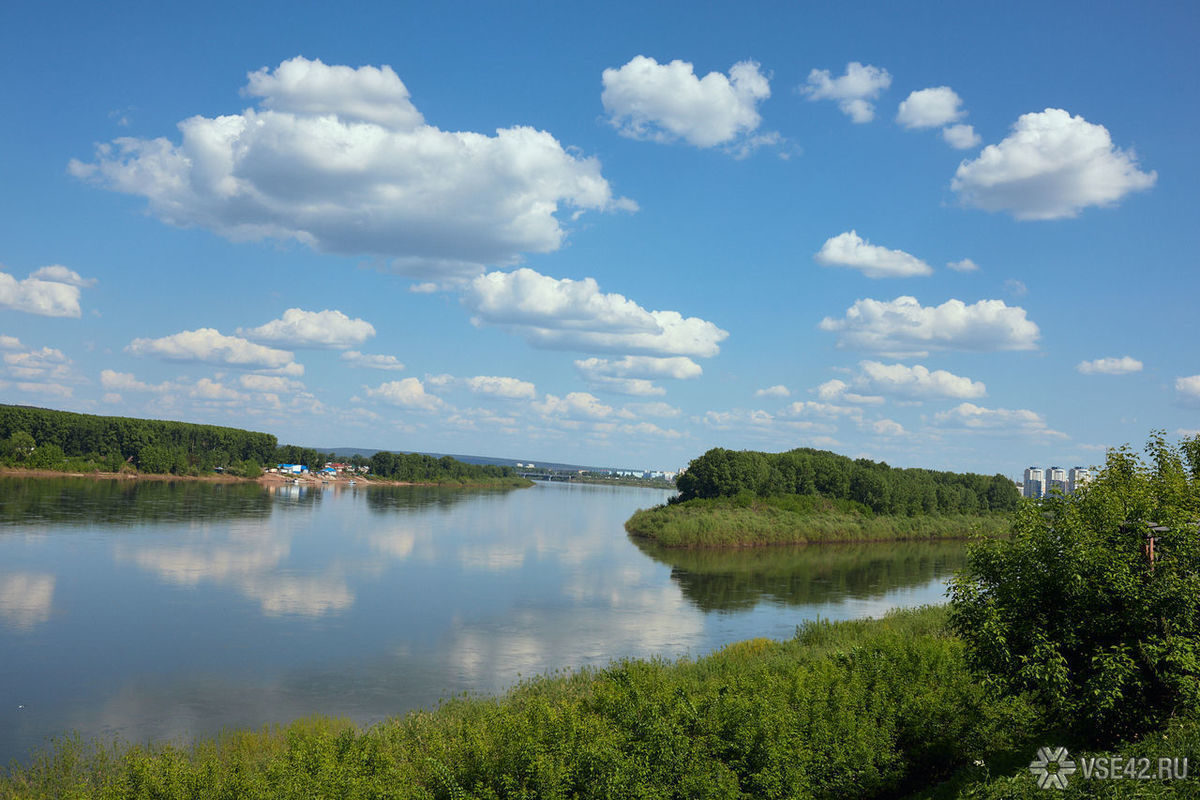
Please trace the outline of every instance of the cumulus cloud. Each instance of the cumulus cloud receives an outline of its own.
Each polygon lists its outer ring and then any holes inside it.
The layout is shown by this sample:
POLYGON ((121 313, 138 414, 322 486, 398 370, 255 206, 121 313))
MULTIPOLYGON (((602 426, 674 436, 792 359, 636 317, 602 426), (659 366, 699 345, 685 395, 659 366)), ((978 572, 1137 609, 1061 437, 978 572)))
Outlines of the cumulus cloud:
POLYGON ((586 392, 572 392, 561 398, 552 394, 546 394, 542 401, 533 404, 534 410, 547 417, 561 417, 571 419, 605 419, 613 414, 613 408, 600 402, 594 395, 586 392))
POLYGON ((630 403, 625 406, 624 411, 635 417, 674 418, 679 417, 681 413, 679 409, 665 402, 657 401, 642 403, 630 403))
MULTIPOLYGON (((639 55, 618 69, 607 68, 602 75, 602 102, 612 124, 622 136, 659 142, 682 140, 701 148, 731 144, 740 138, 752 147, 757 142, 746 139, 762 121, 756 106, 770 96, 769 81, 754 61, 742 61, 732 66, 728 76, 718 72, 710 72, 702 78, 696 76, 690 63, 678 59, 661 65, 655 59, 639 55)), ((762 142, 778 140, 774 135, 768 135, 762 142)))
POLYGON ((840 110, 857 123, 865 123, 874 119, 874 100, 891 85, 892 77, 885 69, 850 61, 843 76, 833 78, 829 70, 812 69, 805 84, 800 89, 801 93, 807 95, 810 100, 830 99, 837 102, 840 110))
POLYGON ((956 149, 970 149, 979 145, 982 139, 972 126, 968 124, 956 124, 942 129, 941 136, 945 142, 956 149))
POLYGON ((253 343, 241 337, 227 336, 212 328, 193 329, 157 339, 138 338, 125 348, 128 352, 142 356, 154 356, 173 361, 196 361, 213 364, 220 364, 249 369, 285 369, 293 363, 294 358, 291 352, 253 343))
POLYGON ((756 390, 755 397, 780 397, 785 398, 790 396, 790 391, 782 384, 756 390))
POLYGON ((61 266, 42 267, 25 279, 19 280, 7 273, 0 271, 0 308, 51 317, 80 317, 80 287, 91 285, 74 272, 61 266))
POLYGON ((375 334, 375 328, 363 319, 352 319, 339 310, 306 311, 299 308, 288 308, 280 318, 248 330, 239 329, 238 332, 253 340, 299 347, 331 348, 340 349, 360 345, 375 334))
POLYGON ((974 351, 1022 350, 1035 349, 1040 332, 1037 325, 1028 319, 1024 308, 1008 306, 1001 300, 982 300, 970 305, 954 298, 938 306, 923 307, 913 296, 903 296, 891 301, 860 299, 851 306, 843 319, 824 318, 819 326, 821 330, 840 333, 838 347, 877 352, 899 356, 926 356, 929 351, 951 349, 974 351))
POLYGON ((405 366, 394 355, 376 354, 367 354, 353 350, 342 352, 340 358, 351 366, 355 367, 394 371, 404 370, 405 366))
POLYGON ((813 258, 822 266, 836 266, 856 269, 871 278, 922 276, 931 274, 933 270, 927 263, 901 250, 893 250, 871 244, 857 235, 856 231, 852 230, 828 239, 813 258))
POLYGON ((426 392, 423 384, 417 378, 406 378, 401 380, 386 382, 375 388, 366 388, 367 396, 395 406, 428 411, 434 411, 444 406, 443 400, 426 392))
POLYGON ((839 401, 844 401, 862 405, 879 405, 885 403, 885 398, 877 395, 864 395, 849 391, 850 387, 846 382, 839 379, 832 379, 816 387, 815 392, 820 400, 826 403, 835 403, 839 401))
POLYGON ((601 375, 595 375, 588 378, 589 387, 599 391, 639 397, 661 396, 666 394, 666 390, 647 379, 639 378, 620 378, 601 375))
POLYGON ((19 339, 15 337, 4 335, 0 335, 0 349, 7 350, 21 349, 23 346, 19 339))
POLYGON ((864 427, 877 435, 888 437, 904 436, 907 432, 900 423, 890 419, 884 418, 865 423, 864 427))
POLYGON ((915 398, 928 398, 939 397, 961 399, 976 399, 986 396, 986 384, 942 370, 931 371, 922 365, 884 364, 880 362, 867 360, 860 362, 860 377, 862 385, 882 394, 915 398))
POLYGON ((239 382, 242 387, 252 392, 280 394, 304 391, 304 383, 282 376, 278 376, 254 374, 247 374, 239 377, 239 382))
POLYGON ((971 431, 990 431, 1008 434, 1021 434, 1043 436, 1055 438, 1067 438, 1065 434, 1048 428, 1043 416, 1027 409, 1010 410, 1006 409, 991 409, 979 406, 969 402, 964 402, 950 410, 937 413, 934 418, 936 423, 949 427, 955 427, 971 431))
POLYGON ((788 405, 780 412, 780 416, 791 417, 809 417, 814 416, 832 419, 844 417, 860 421, 864 412, 861 408, 852 406, 844 406, 832 403, 805 401, 797 401, 788 405))
POLYGON ((1082 374, 1097 374, 1120 375, 1143 371, 1143 362, 1128 356, 1124 356, 1119 358, 1113 357, 1080 362, 1075 369, 1082 374))
POLYGON ((703 371, 700 365, 686 357, 627 356, 617 360, 591 358, 575 361, 575 366, 585 377, 656 378, 689 379, 699 377, 703 371))
POLYGON ((167 382, 159 384, 149 384, 136 378, 132 373, 123 373, 108 369, 101 371, 101 386, 108 390, 117 392, 128 391, 143 393, 163 393, 169 391, 173 386, 167 382))
POLYGON ((536 395, 536 389, 534 384, 530 382, 511 377, 495 376, 477 376, 464 379, 464 386, 474 393, 494 396, 509 399, 533 399, 536 395))
POLYGON ((959 272, 966 273, 979 271, 980 267, 972 260, 967 257, 959 261, 948 262, 946 266, 950 269, 959 272))
POLYGON ((985 147, 977 159, 961 163, 950 186, 965 203, 989 211, 1007 211, 1019 220, 1045 220, 1077 216, 1082 209, 1091 206, 1111 206, 1129 193, 1148 189, 1156 183, 1157 173, 1140 171, 1134 152, 1115 147, 1107 129, 1061 109, 1048 108, 1044 111, 1022 115, 1015 124, 1011 134, 999 143, 985 147))
POLYGON ((38 349, 5 353, 3 357, 8 373, 14 377, 25 379, 52 380, 68 380, 72 374, 70 366, 71 360, 61 351, 55 348, 43 347, 38 349))
POLYGON ((1194 376, 1180 377, 1176 379, 1175 388, 1181 400, 1190 404, 1196 403, 1200 403, 1200 375, 1192 375, 1194 376))
POLYGON ((499 129, 494 134, 445 131, 427 123, 413 106, 405 85, 389 66, 349 68, 298 57, 249 74, 245 93, 258 99, 258 107, 215 118, 193 116, 179 123, 180 140, 123 138, 98 146, 92 163, 71 160, 69 172, 112 190, 146 197, 151 212, 170 225, 204 227, 232 240, 294 240, 324 252, 391 257, 394 270, 417 277, 472 276, 490 266, 514 264, 527 252, 545 253, 559 249, 566 235, 557 214, 565 208, 576 212, 636 207, 631 201, 615 198, 597 160, 566 149, 549 133, 523 126, 499 129))
POLYGON ((535 346, 602 352, 636 353, 658 356, 711 356, 719 352, 719 343, 729 335, 712 323, 698 318, 685 318, 676 311, 648 311, 620 294, 601 292, 595 280, 590 278, 578 281, 551 278, 526 268, 510 272, 492 272, 477 277, 466 290, 463 301, 473 311, 478 322, 501 326, 519 334, 535 346))
POLYGON ((914 91, 899 105, 896 121, 905 128, 920 129, 943 126, 960 120, 968 114, 961 106, 963 101, 949 86, 940 86, 914 91))

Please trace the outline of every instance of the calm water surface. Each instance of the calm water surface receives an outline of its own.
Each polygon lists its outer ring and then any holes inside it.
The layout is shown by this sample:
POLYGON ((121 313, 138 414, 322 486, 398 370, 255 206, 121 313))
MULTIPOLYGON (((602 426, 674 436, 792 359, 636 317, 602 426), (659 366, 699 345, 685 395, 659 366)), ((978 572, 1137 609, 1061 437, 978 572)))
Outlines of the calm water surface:
POLYGON ((938 543, 754 549, 729 552, 664 550, 633 543, 622 526, 634 509, 661 503, 666 491, 552 483, 516 491, 452 491, 405 487, 314 489, 290 485, 273 492, 254 485, 0 478, 0 763, 27 758, 30 750, 67 731, 132 741, 174 739, 322 713, 368 723, 460 692, 501 692, 523 676, 624 657, 701 655, 732 641, 759 636, 788 638, 803 619, 867 617, 893 607, 943 601, 945 578, 964 561, 961 543, 938 543))

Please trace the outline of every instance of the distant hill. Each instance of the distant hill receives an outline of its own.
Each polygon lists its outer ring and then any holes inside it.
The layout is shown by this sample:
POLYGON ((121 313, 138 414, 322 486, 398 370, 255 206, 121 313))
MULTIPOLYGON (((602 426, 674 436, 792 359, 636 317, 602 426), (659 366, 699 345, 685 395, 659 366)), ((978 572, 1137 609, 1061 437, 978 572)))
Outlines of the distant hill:
MULTIPOLYGON (((574 471, 583 470, 594 471, 608 469, 618 469, 613 467, 601 467, 543 461, 526 457, 518 458, 502 458, 486 456, 436 453, 413 451, 391 450, 397 453, 418 452, 438 458, 447 455, 459 461, 470 464, 485 465, 515 466, 518 462, 524 464, 531 462, 540 468, 545 468, 555 470, 574 471)), ((334 448, 314 448, 322 452, 331 452, 340 458, 348 458, 356 454, 368 458, 381 450, 350 447, 336 447, 334 448)), ((634 469, 631 467, 625 467, 621 469, 634 469)))

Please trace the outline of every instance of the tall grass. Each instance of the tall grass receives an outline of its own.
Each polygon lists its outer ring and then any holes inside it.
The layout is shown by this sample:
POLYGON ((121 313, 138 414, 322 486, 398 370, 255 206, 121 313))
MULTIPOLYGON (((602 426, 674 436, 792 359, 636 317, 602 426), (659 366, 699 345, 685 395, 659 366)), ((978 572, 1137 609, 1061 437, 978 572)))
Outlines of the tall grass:
POLYGON ((792 498, 739 498, 699 499, 637 511, 625 524, 626 530, 633 535, 650 539, 665 547, 728 547, 826 542, 891 541, 942 538, 965 538, 976 535, 1000 535, 1008 529, 1010 515, 885 516, 834 507, 827 509, 798 507, 792 498))
POLYGON ((751 640, 692 661, 625 660, 604 669, 531 679, 499 699, 461 698, 362 730, 344 722, 316 718, 257 732, 232 733, 186 746, 111 748, 71 739, 0 776, 0 798, 629 798, 855 798, 891 795, 951 774, 984 753, 1009 744, 1008 729, 1023 730, 1033 716, 1019 703, 989 698, 966 671, 961 643, 946 633, 943 608, 894 613, 879 621, 807 624, 790 641, 751 640))

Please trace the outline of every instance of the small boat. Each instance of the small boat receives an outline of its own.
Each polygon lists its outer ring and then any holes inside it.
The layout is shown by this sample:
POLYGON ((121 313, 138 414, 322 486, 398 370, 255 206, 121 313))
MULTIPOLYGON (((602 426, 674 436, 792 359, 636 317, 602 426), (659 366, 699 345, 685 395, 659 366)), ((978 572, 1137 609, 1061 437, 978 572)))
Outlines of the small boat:
POLYGON ((351 479, 348 483, 349 486, 356 486, 356 481, 352 480, 351 479))

